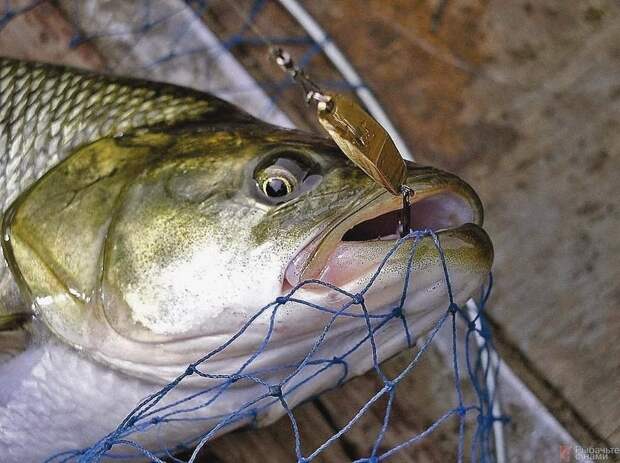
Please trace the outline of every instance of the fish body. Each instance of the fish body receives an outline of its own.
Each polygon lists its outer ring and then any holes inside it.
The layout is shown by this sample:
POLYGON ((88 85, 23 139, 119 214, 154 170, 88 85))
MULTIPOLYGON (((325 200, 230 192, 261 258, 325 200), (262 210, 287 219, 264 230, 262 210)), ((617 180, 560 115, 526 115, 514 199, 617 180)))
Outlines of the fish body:
MULTIPOLYGON (((404 276, 410 264, 413 275, 403 313, 416 337, 426 332, 446 309, 447 293, 440 255, 431 236, 420 239, 412 259, 412 240, 402 244, 375 277, 376 270, 397 241, 400 200, 377 185, 324 138, 269 125, 212 96, 176 86, 94 75, 64 68, 0 59, 0 155, 2 160, 3 252, 8 266, 1 275, 0 314, 7 319, 32 311, 32 321, 18 330, 8 324, 0 334, 0 351, 4 348, 0 374, 0 452, 8 462, 39 461, 60 451, 85 448, 110 432, 140 400, 179 376, 193 362, 227 342, 240 329, 244 333, 199 367, 203 373, 232 374, 241 371, 258 376, 266 384, 277 384, 300 364, 328 324, 330 328, 294 387, 288 383, 282 388, 291 406, 343 380, 342 368, 329 368, 315 376, 323 360, 344 355, 366 335, 367 327, 363 316, 334 318, 331 312, 312 309, 304 300, 336 312, 349 297, 322 285, 301 285, 304 280, 319 279, 353 294, 364 291, 364 304, 372 315, 390 312, 402 297, 404 276), (259 310, 294 290, 294 297, 275 310, 259 310), (249 366, 246 359, 259 350, 249 366)), ((405 183, 415 190, 411 218, 414 229, 434 229, 442 244, 456 302, 463 302, 484 282, 493 261, 492 244, 482 228, 482 204, 471 187, 454 175, 409 163, 405 183)), ((242 379, 206 408, 191 407, 211 396, 200 395, 180 420, 132 437, 149 449, 173 448, 208 431, 223 417, 266 394, 264 383, 242 379)), ((408 346, 401 319, 374 333, 380 361, 408 346)), ((223 432, 253 420, 265 425, 286 413, 279 403, 264 397, 223 432)), ((190 375, 164 398, 168 404, 219 383, 217 378, 190 375)), ((347 356, 346 379, 363 373, 373 366, 371 346, 364 345, 347 356)))

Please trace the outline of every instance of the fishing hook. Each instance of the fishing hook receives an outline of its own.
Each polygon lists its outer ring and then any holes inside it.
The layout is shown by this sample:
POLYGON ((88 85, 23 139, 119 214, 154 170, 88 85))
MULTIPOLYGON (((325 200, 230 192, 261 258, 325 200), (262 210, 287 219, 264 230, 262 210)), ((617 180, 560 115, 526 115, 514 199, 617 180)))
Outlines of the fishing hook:
POLYGON ((408 186, 403 184, 400 188, 401 193, 402 197, 402 205, 400 221, 400 234, 401 238, 406 236, 410 233, 411 229, 411 200, 415 193, 415 192, 412 188, 408 186))

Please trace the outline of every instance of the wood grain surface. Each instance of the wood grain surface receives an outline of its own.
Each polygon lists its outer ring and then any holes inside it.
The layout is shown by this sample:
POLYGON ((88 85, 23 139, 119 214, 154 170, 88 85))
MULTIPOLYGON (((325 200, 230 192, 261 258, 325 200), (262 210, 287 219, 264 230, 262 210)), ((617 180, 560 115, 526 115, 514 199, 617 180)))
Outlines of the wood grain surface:
POLYGON ((430 3, 418 2, 408 8, 405 2, 371 2, 358 17, 350 18, 358 2, 305 2, 363 74, 410 141, 418 160, 452 168, 474 184, 486 205, 486 225, 497 249, 495 269, 497 284, 491 316, 501 330, 501 336, 520 357, 513 358, 519 369, 532 368, 564 405, 572 408, 580 425, 565 423, 578 434, 616 445, 620 444, 620 344, 614 342, 620 333, 620 241, 616 229, 620 223, 617 199, 620 193, 620 35, 618 2, 529 2, 450 2, 435 34, 428 25, 430 3), (381 67, 365 65, 382 61, 381 67), (383 60, 372 56, 380 52, 383 60))

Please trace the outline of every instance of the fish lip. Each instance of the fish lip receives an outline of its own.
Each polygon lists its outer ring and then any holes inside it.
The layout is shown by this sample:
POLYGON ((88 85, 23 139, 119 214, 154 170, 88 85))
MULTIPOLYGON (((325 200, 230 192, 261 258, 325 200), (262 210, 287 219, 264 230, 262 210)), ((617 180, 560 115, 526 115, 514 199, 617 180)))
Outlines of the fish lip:
MULTIPOLYGON (((336 251, 343 240, 344 235, 353 227, 383 215, 402 210, 402 196, 395 196, 385 190, 375 191, 366 196, 354 210, 338 216, 302 246, 289 263, 282 276, 282 294, 287 293, 309 280, 320 280, 325 270, 325 266, 330 258, 336 251), (311 263, 320 253, 324 254, 318 269, 308 272, 311 263), (296 261, 302 259, 301 271, 291 270, 296 261), (335 243, 329 247, 329 242, 335 243), (297 273, 296 277, 290 276, 297 273)), ((483 211, 481 201, 473 189, 464 181, 455 175, 430 167, 424 167, 408 162, 409 171, 406 183, 414 192, 411 202, 412 206, 426 199, 434 198, 446 193, 454 194, 465 202, 472 214, 471 220, 464 220, 451 226, 436 228, 428 227, 438 235, 454 231, 465 225, 472 225, 484 232, 481 227, 483 222, 483 211), (423 183, 429 179, 435 180, 436 184, 429 187, 423 183), (420 171, 424 171, 424 182, 418 178, 420 171)), ((395 246, 400 236, 396 236, 392 239, 384 239, 380 240, 395 246)))

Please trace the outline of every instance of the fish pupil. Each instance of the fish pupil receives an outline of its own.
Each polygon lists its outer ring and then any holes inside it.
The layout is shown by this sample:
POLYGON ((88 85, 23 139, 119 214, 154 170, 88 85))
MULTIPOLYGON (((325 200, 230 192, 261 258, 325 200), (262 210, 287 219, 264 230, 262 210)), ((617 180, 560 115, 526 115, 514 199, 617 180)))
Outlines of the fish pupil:
POLYGON ((265 193, 270 197, 281 197, 286 196, 289 192, 289 187, 287 183, 283 180, 278 178, 271 178, 267 180, 265 187, 265 193))

